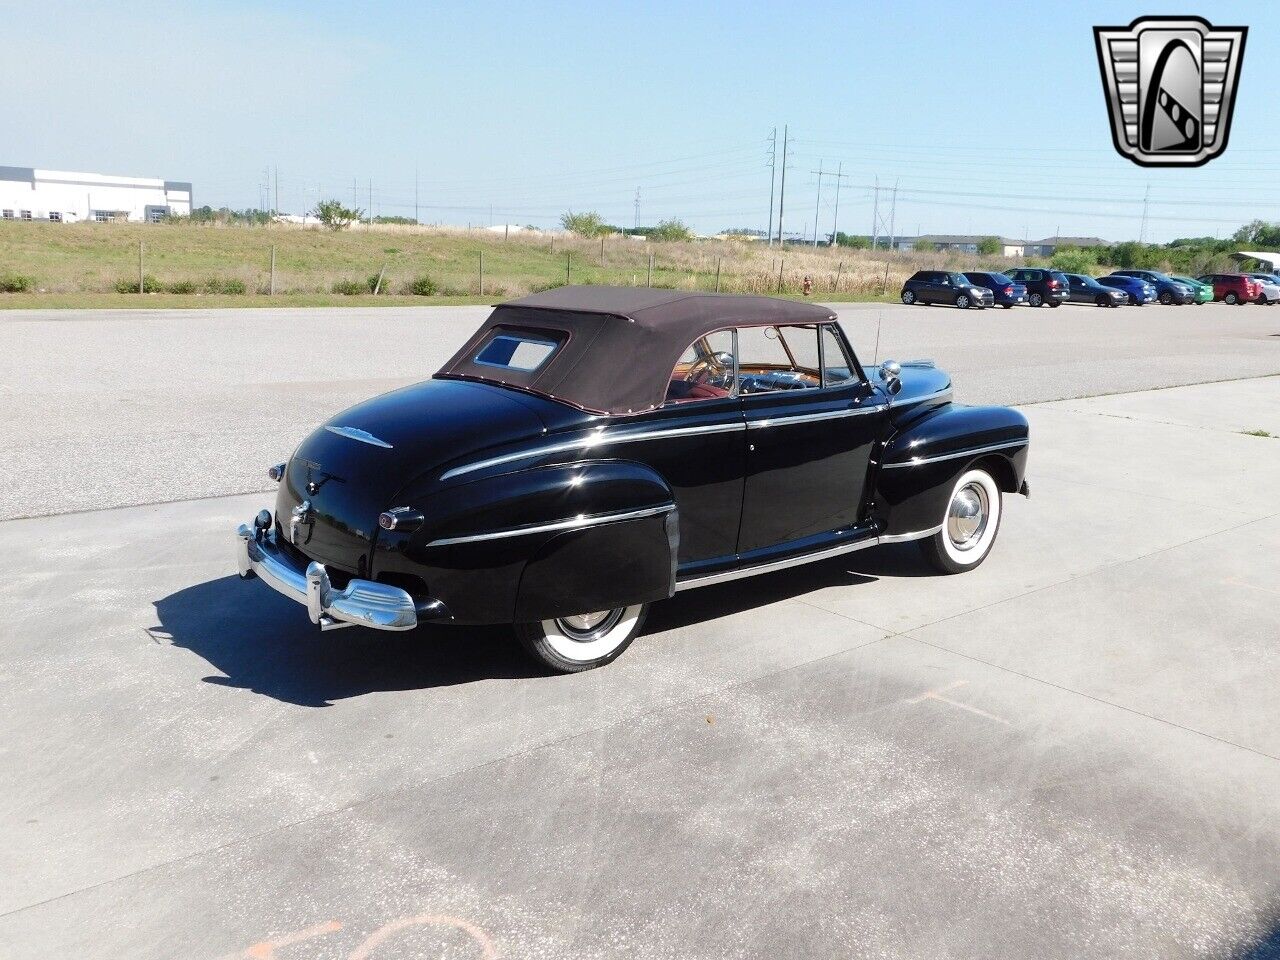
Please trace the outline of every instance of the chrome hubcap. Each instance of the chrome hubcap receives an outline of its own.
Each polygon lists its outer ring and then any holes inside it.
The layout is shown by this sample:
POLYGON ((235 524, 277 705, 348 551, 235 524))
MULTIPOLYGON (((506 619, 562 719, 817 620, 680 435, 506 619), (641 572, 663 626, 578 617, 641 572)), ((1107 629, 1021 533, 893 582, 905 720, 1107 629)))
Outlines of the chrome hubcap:
POLYGON ((988 520, 989 508, 986 490, 978 483, 969 483, 956 494, 949 508, 947 522, 947 533, 952 543, 959 549, 970 549, 980 541, 988 520))
POLYGON ((589 642, 600 638, 616 625, 624 613, 624 608, 600 611, 558 618, 556 622, 565 635, 571 639, 581 642, 589 642))

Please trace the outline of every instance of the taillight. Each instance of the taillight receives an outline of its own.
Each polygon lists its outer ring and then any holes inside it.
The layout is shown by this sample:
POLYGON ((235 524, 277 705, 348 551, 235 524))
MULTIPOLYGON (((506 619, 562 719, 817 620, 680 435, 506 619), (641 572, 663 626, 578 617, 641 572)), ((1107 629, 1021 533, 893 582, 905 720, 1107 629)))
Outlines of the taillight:
POLYGON ((1048 283, 1048 287, 1051 289, 1055 289, 1059 286, 1059 282, 1051 279, 1048 283))
POLYGON ((1012 296, 1013 292, 1013 286, 1007 286, 1003 291, 1006 296, 1012 296))

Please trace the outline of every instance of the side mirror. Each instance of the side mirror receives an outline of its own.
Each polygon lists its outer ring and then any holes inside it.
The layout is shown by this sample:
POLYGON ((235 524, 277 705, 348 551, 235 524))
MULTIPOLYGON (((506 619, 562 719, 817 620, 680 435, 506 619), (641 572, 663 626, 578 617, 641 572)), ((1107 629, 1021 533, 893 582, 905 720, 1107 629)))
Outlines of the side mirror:
POLYGON ((902 384, 900 379, 901 367, 897 361, 888 360, 881 364, 878 375, 885 384, 885 388, 890 396, 896 396, 902 390, 902 384))

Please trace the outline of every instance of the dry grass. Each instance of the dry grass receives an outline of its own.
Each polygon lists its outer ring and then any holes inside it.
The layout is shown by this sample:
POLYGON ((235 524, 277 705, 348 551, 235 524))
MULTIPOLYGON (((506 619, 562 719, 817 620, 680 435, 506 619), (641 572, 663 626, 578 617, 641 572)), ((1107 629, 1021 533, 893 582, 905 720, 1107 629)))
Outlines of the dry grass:
MULTIPOLYGON (((294 226, 246 227, 183 224, 179 225, 0 223, 0 273, 33 277, 36 293, 0 295, 0 306, 85 305, 119 299, 131 304, 204 306, 226 303, 246 305, 349 303, 367 299, 332 294, 334 283, 366 280, 384 270, 382 294, 403 295, 414 278, 429 275, 437 284, 438 296, 411 298, 408 302, 458 302, 462 297, 490 301, 566 282, 578 284, 598 283, 708 290, 716 288, 717 267, 721 291, 799 295, 806 275, 812 279, 813 296, 829 299, 893 299, 905 278, 920 268, 974 268, 982 258, 937 254, 903 254, 789 246, 784 251, 747 241, 715 240, 654 244, 613 236, 601 241, 560 234, 512 233, 508 238, 487 231, 381 225, 338 232, 294 226), (167 290, 177 283, 203 289, 209 280, 244 282, 245 296, 166 294, 129 298, 113 293, 118 280, 137 280, 139 244, 144 244, 144 270, 167 290), (267 297, 271 246, 276 248, 276 297, 267 297), (480 258, 484 260, 484 290, 480 289, 480 258), (648 262, 652 252, 655 267, 649 281, 648 262)), ((1009 267, 1009 262, 996 258, 987 265, 1009 267)))

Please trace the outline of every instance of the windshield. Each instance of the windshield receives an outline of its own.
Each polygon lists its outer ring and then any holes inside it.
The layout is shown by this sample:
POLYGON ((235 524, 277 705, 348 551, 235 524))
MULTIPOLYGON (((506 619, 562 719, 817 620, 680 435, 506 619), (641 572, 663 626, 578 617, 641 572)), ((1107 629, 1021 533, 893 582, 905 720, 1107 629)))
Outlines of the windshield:
POLYGON ((953 284, 961 286, 969 286, 974 284, 962 274, 958 273, 950 273, 948 275, 951 282, 953 284))

